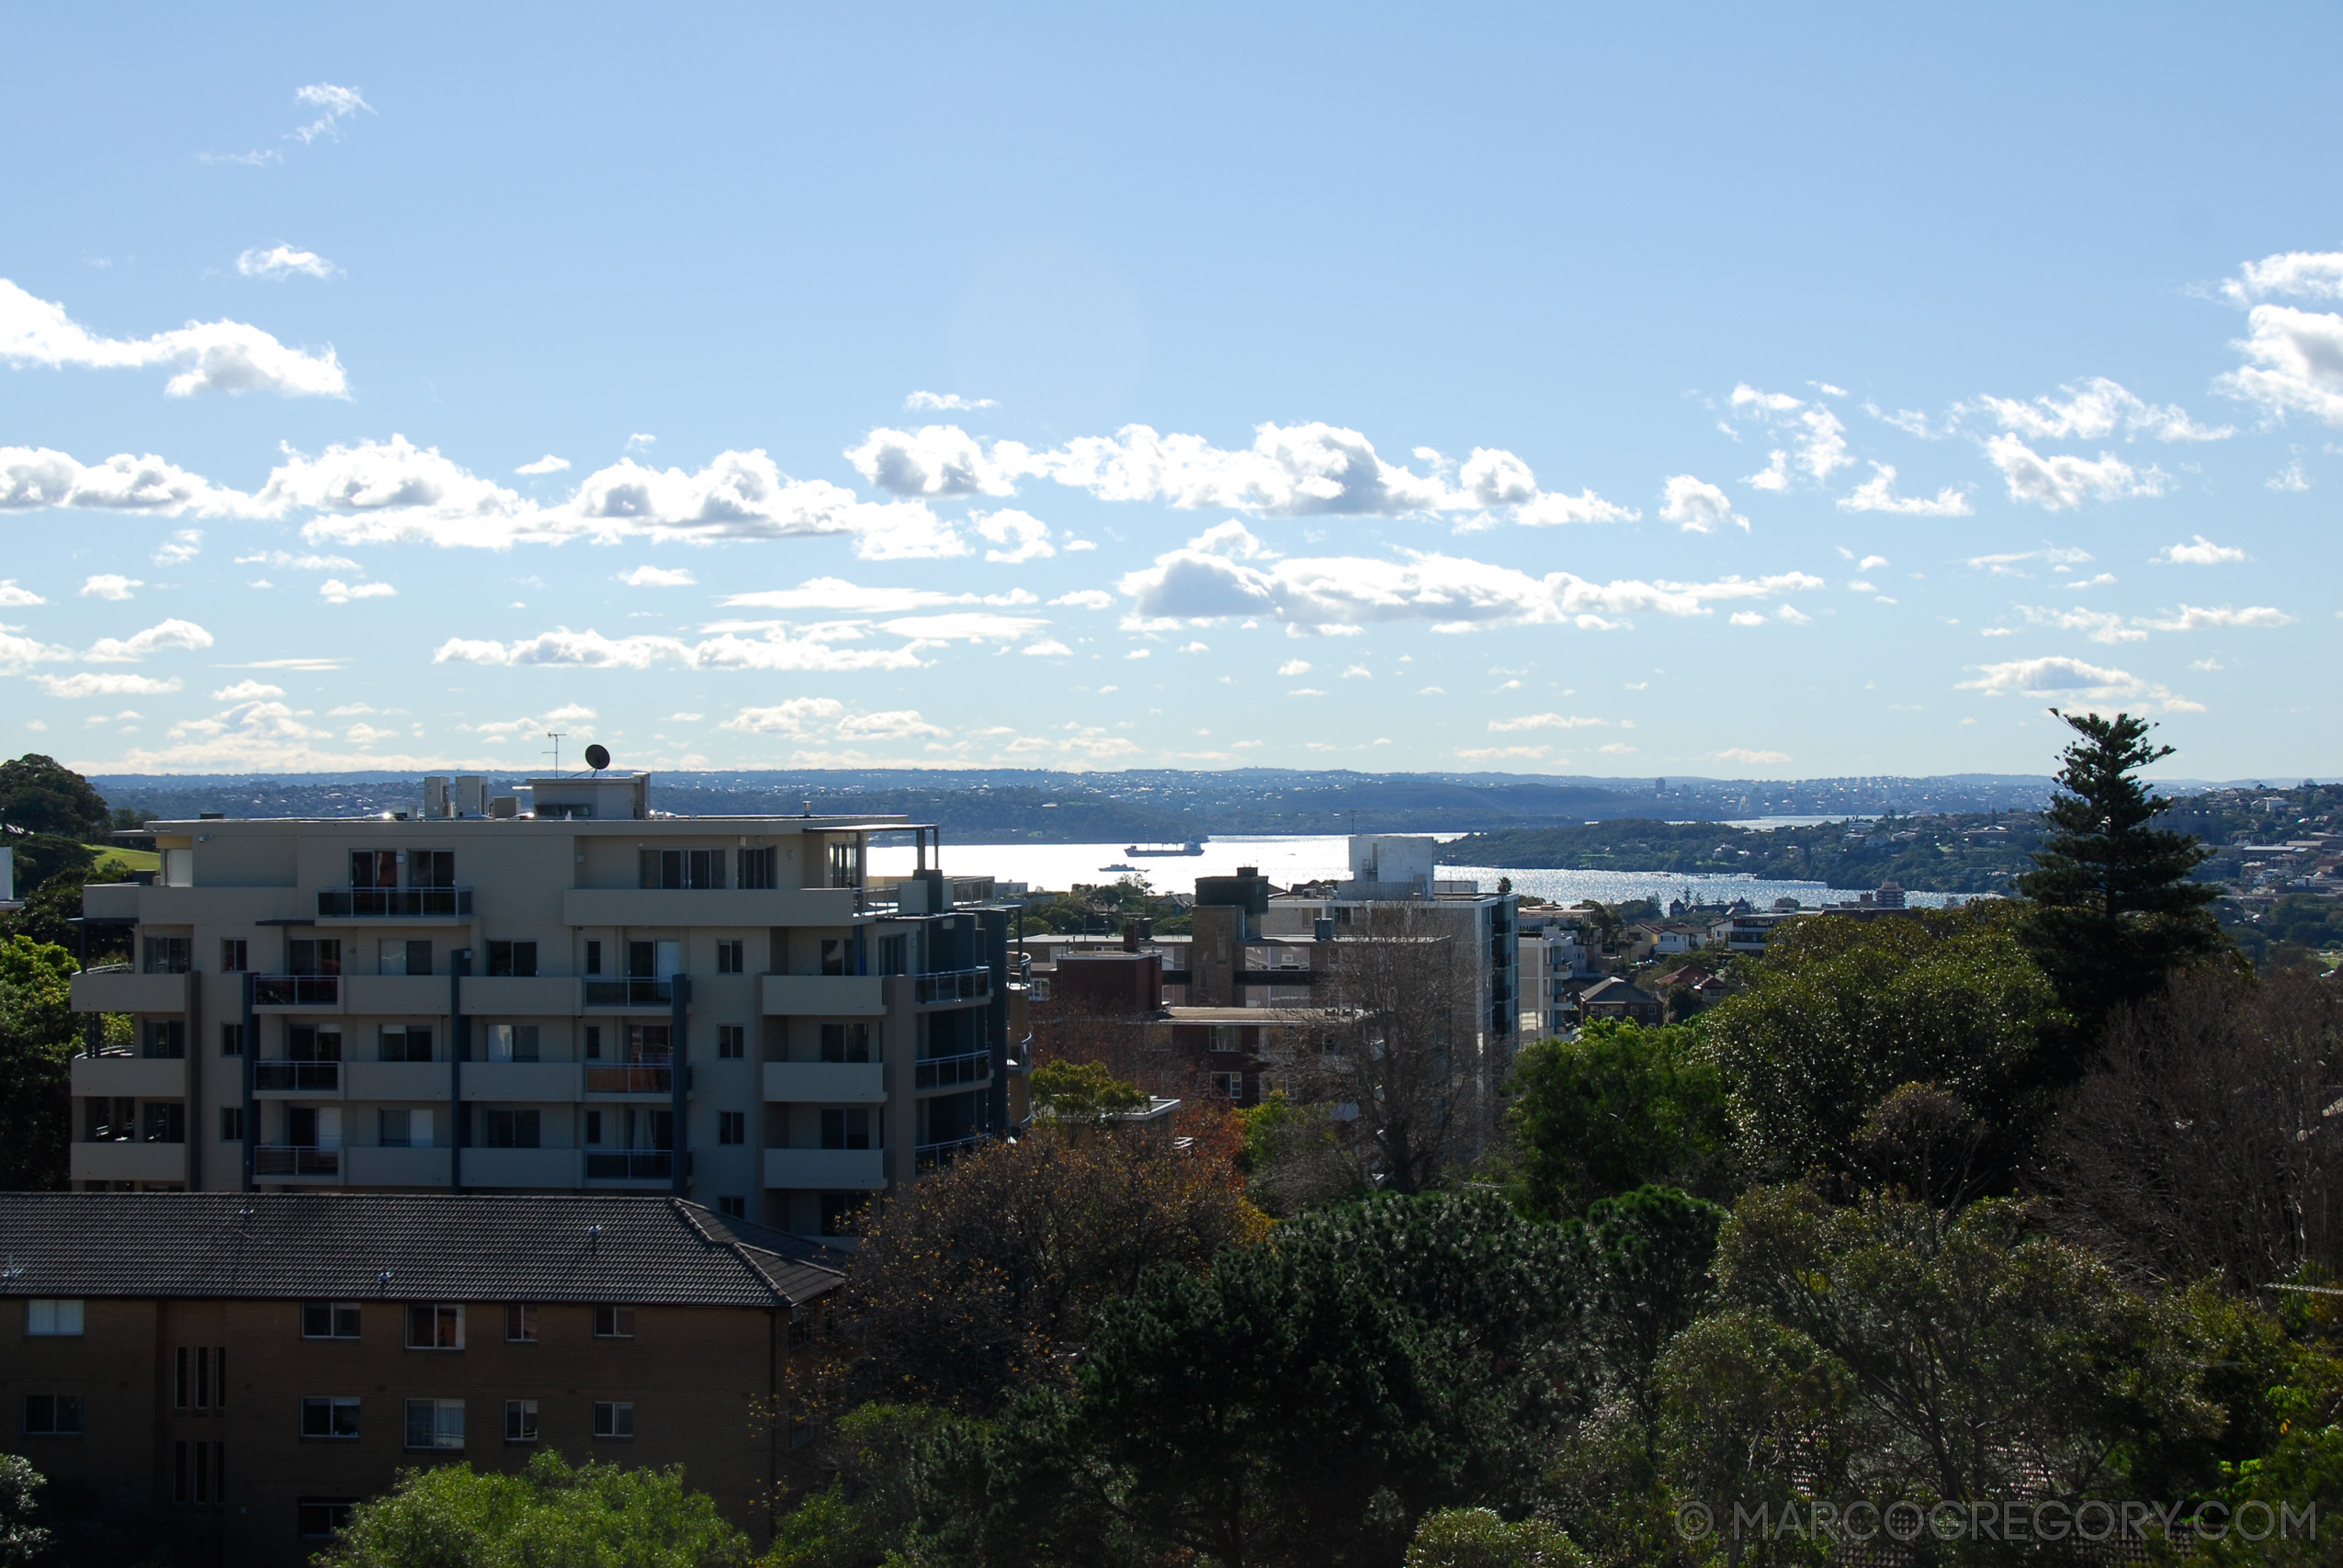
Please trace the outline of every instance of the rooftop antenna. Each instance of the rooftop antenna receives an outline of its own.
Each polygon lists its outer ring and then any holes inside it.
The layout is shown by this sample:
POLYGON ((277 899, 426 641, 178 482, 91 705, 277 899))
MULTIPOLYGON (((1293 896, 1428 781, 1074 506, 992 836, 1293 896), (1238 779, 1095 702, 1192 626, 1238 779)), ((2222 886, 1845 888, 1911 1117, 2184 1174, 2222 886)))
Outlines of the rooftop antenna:
POLYGON ((560 776, 559 751, 559 743, 565 732, 547 732, 549 738, 552 742, 553 772, 556 776, 560 776))

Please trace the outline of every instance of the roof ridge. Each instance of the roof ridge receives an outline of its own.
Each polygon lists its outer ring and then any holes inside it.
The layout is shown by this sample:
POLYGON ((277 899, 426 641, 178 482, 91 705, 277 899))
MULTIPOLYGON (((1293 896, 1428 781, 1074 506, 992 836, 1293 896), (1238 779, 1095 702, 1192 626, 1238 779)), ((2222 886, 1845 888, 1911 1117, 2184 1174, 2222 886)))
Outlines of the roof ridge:
POLYGON ((756 1265, 738 1240, 728 1235, 720 1240, 711 1235, 690 1211, 699 1206, 670 1194, 668 1201, 671 1208, 704 1244, 723 1248, 784 1305, 794 1307, 795 1303, 787 1294, 765 1270, 756 1265))

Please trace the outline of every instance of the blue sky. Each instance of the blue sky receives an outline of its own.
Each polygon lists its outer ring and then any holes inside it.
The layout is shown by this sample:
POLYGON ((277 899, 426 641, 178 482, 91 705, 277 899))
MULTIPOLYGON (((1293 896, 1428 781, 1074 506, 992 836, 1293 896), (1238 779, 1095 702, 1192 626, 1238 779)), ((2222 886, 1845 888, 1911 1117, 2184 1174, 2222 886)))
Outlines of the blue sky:
POLYGON ((43 750, 96 771, 538 765, 548 728, 608 743, 623 766, 1291 766, 1749 776, 2047 769, 2054 705, 2153 712, 2190 776, 2343 773, 2335 683, 2343 585, 2332 524, 2343 464, 2343 258, 2332 7, 1259 8, 249 8, 222 16, 90 6, 17 15, 0 129, 10 213, 0 242, 0 750, 43 750))

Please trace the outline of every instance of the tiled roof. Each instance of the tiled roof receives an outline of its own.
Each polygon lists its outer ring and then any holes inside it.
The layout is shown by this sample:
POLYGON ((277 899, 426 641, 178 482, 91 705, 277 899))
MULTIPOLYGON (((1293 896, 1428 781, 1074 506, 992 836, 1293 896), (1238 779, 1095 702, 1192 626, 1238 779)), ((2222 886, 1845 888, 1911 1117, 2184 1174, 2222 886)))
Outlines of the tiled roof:
POLYGON ((540 1195, 137 1193, 39 1193, 0 1192, 0 1296, 527 1301, 761 1307, 803 1303, 836 1286, 843 1258, 826 1247, 668 1197, 618 1194, 540 1195))

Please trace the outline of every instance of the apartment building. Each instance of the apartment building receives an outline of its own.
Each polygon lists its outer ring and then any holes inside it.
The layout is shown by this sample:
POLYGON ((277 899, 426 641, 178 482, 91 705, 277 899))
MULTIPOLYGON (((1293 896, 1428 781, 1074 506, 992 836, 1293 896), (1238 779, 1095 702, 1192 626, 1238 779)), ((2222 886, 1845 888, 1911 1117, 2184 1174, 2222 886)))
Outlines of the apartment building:
POLYGON ((87 888, 86 925, 129 929, 135 962, 77 975, 73 1007, 90 1017, 86 1053, 73 1063, 74 1187, 83 1190, 656 1191, 798 1234, 838 1234, 866 1200, 1022 1115, 1023 994, 1010 980, 1003 910, 956 907, 931 858, 935 830, 897 817, 669 817, 650 812, 645 774, 540 776, 520 797, 484 798, 478 780, 426 781, 425 810, 362 819, 204 819, 149 824, 163 866, 153 881, 87 888), (871 834, 913 834, 920 869, 879 897, 864 875, 871 834), (134 1044, 106 1046, 98 1014, 129 1016, 134 1044))
POLYGON ((792 1390, 821 1334, 823 1300, 841 1279, 830 1249, 670 1198, 631 1195, 488 1196, 272 1193, 0 1193, 9 1261, 0 1283, 0 1447, 25 1455, 44 1476, 180 1512, 227 1563, 291 1568, 325 1545, 355 1503, 390 1489, 402 1469, 462 1461, 483 1472, 515 1471, 542 1450, 637 1466, 680 1465, 732 1522, 764 1540, 794 1435, 792 1390))

